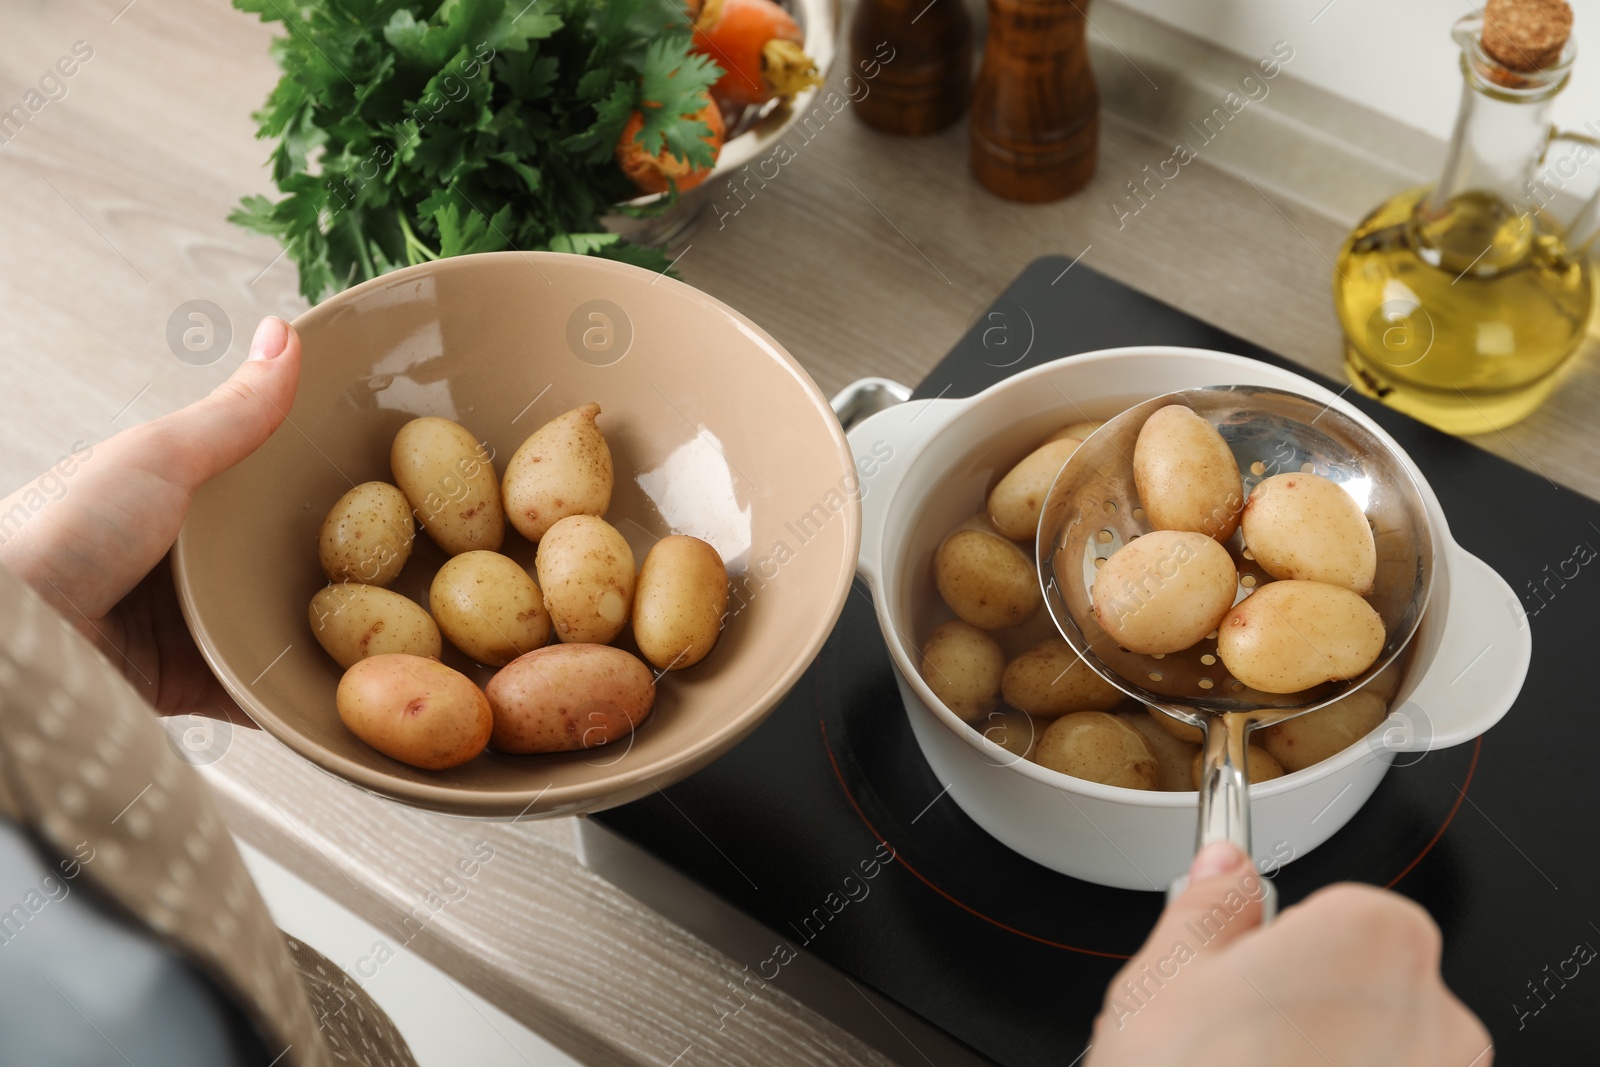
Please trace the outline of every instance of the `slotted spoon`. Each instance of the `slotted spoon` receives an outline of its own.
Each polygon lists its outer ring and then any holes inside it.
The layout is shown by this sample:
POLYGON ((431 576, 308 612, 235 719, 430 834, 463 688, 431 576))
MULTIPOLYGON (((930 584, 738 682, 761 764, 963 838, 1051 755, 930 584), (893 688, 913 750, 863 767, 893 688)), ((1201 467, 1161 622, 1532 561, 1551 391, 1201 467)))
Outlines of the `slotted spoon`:
MULTIPOLYGON (((1061 635, 1092 669, 1125 693, 1164 714, 1205 731, 1204 767, 1199 795, 1197 850, 1216 840, 1230 840, 1251 855, 1246 746, 1250 732, 1316 710, 1362 687, 1405 649, 1428 603, 1433 568, 1434 536, 1419 488, 1399 454, 1358 422, 1333 407, 1293 393, 1255 386, 1222 386, 1174 392, 1127 409, 1089 437, 1058 474, 1041 512, 1036 556, 1046 604, 1061 635), (1358 677, 1291 694, 1262 693, 1231 677, 1217 656, 1216 633, 1186 651, 1156 656, 1127 651, 1100 627, 1092 609, 1091 590, 1098 565, 1130 540, 1152 530, 1135 488, 1132 459, 1137 436, 1152 412, 1171 404, 1185 405, 1216 427, 1238 461, 1246 499, 1255 485, 1274 474, 1295 471, 1319 474, 1336 481, 1361 505, 1373 530, 1377 552, 1376 582, 1368 601, 1382 618, 1387 639, 1376 661, 1358 677)), ((1272 579, 1246 554, 1241 530, 1224 542, 1241 576, 1236 602, 1272 579)), ((1275 914, 1275 895, 1270 881, 1262 878, 1264 922, 1275 914)), ((1170 891, 1181 891, 1183 878, 1170 891)))

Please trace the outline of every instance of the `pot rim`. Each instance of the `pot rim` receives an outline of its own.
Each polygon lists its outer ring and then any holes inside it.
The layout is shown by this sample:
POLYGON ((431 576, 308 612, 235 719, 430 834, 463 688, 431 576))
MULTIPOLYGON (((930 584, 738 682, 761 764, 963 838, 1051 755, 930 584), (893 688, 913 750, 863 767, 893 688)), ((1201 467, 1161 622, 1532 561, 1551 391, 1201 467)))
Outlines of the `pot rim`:
MULTIPOLYGON (((889 492, 883 516, 908 505, 901 497, 905 482, 932 444, 1000 394, 1029 389, 1037 380, 1059 374, 1064 366, 1081 367, 1134 358, 1159 357, 1193 358, 1279 379, 1255 384, 1276 385, 1337 407, 1394 448, 1417 483, 1438 537, 1433 580, 1434 595, 1423 622, 1436 612, 1448 612, 1452 555, 1464 552, 1454 540, 1435 492, 1407 452, 1375 421, 1337 394, 1299 373, 1240 355, 1184 346, 1146 345, 1097 350, 1046 363, 1005 379, 967 398, 930 401, 930 420, 911 446, 915 451, 889 492)), ((899 584, 883 566, 874 582, 874 608, 895 666, 917 697, 923 711, 932 714, 994 766, 1013 769, 1040 784, 1090 799, 1128 806, 1157 809, 1194 808, 1197 791, 1169 792, 1111 786, 1072 777, 1011 754, 973 729, 938 700, 911 661, 888 607, 899 584)), ((1251 799, 1267 800, 1346 772, 1365 759, 1391 760, 1395 748, 1371 743, 1405 705, 1405 700, 1391 706, 1390 715, 1363 739, 1317 764, 1250 787, 1251 799)), ((1415 657, 1408 666, 1396 693, 1411 691, 1422 675, 1415 657)), ((863 533, 864 546, 869 537, 881 543, 886 524, 863 533)), ((1233 384, 1234 380, 1221 378, 1213 384, 1233 384)), ((1152 398, 1172 390, 1151 391, 1152 398)))

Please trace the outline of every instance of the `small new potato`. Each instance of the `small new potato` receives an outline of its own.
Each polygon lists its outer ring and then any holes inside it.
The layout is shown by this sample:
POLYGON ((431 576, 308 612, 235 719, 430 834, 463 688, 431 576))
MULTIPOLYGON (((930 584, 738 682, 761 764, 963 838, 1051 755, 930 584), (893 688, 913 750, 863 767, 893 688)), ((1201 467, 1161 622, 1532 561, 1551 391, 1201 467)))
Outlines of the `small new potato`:
POLYGON ((509 459, 503 480, 503 493, 507 514, 515 530, 537 544, 557 521, 573 515, 604 516, 609 507, 614 484, 613 462, 609 447, 595 420, 602 411, 598 403, 589 403, 554 418, 530 435, 509 459))
POLYGON ((1083 710, 1109 710, 1127 699, 1126 695, 1107 682, 1083 661, 1064 640, 1052 637, 1027 650, 1006 664, 1000 685, 1006 704, 1032 715, 1050 717, 1083 710))
MULTIPOLYGON (((1254 785, 1283 776, 1287 770, 1264 748, 1255 744, 1248 744, 1246 755, 1246 773, 1249 784, 1254 785)), ((1204 768, 1203 754, 1197 752, 1192 759, 1191 774, 1192 785, 1195 790, 1200 789, 1203 778, 1204 768)))
POLYGON ((1031 759, 1047 768, 1082 779, 1131 789, 1154 790, 1158 782, 1158 764, 1143 736, 1118 717, 1103 712, 1087 711, 1068 714, 1054 720, 1039 739, 1031 759))
POLYGON ((1364 599, 1347 589, 1318 582, 1294 580, 1268 582, 1232 609, 1219 627, 1218 656, 1236 679, 1263 692, 1279 694, 1298 692, 1328 681, 1349 679, 1364 672, 1380 656, 1385 640, 1385 628, 1379 615, 1364 599))
POLYGON ((485 694, 470 679, 433 659, 401 654, 385 654, 362 660, 347 669, 336 691, 336 707, 341 720, 357 737, 383 754, 412 766, 429 770, 442 770, 462 765, 477 756, 489 742, 492 726, 491 708, 485 694))
POLYGON ((438 628, 428 612, 405 596, 380 587, 351 582, 330 584, 314 595, 309 606, 309 622, 316 640, 341 667, 348 668, 367 658, 387 654, 402 654, 435 659, 441 654, 442 644, 438 628))
POLYGON ((1340 586, 1362 595, 1372 592, 1376 571, 1376 550, 1372 530, 1358 502, 1338 484, 1320 475, 1295 472, 1275 475, 1260 482, 1252 491, 1243 514, 1244 541, 1263 570, 1276 579, 1305 579, 1340 586))
POLYGON ((622 534, 603 519, 590 515, 572 515, 554 522, 540 541, 535 560, 537 583, 560 640, 571 643, 607 643, 614 639, 628 622, 634 597, 636 576, 633 552, 622 534))
POLYGON ((473 550, 498 550, 503 543, 505 521, 499 483, 488 451, 464 426, 441 417, 422 417, 401 426, 391 446, 390 463, 396 484, 403 492, 424 529, 440 548, 452 555, 473 550))
POLYGON ((1163 791, 1188 792, 1196 787, 1192 784, 1191 766, 1201 751, 1200 745, 1180 739, 1157 723, 1155 716, 1168 718, 1161 713, 1149 708, 1121 713, 1119 717, 1143 736, 1157 762, 1158 768, 1156 789, 1163 791))
POLYGON ((386 587, 399 575, 411 553, 414 541, 415 524, 407 498, 401 490, 385 482, 371 481, 355 486, 341 496, 326 515, 318 537, 319 559, 325 574, 331 582, 354 582, 386 587))
POLYGON ((707 656, 718 640, 729 599, 727 568, 717 550, 704 540, 686 535, 670 535, 656 542, 647 554, 638 575, 633 599, 632 620, 634 639, 645 659, 661 670, 679 670, 695 665, 707 656))
POLYGON ((1051 435, 1042 443, 1047 443, 1065 438, 1072 438, 1081 441, 1085 440, 1105 424, 1099 421, 1081 421, 1062 428, 1051 435))
POLYGON ((455 646, 478 663, 499 667, 523 654, 543 646, 551 635, 551 621, 538 586, 518 562, 498 553, 480 550, 455 555, 438 570, 429 590, 429 604, 433 616, 444 636, 455 646))
POLYGON ((1297 771, 1318 763, 1346 749, 1371 733, 1387 718, 1388 706, 1382 696, 1372 691, 1369 686, 1347 695, 1321 709, 1268 727, 1260 732, 1261 744, 1287 771, 1297 771))
POLYGON ((987 632, 960 620, 951 620, 937 627, 925 642, 922 650, 921 673, 929 688, 952 712, 965 721, 973 722, 992 711, 998 702, 1005 663, 1004 653, 1000 646, 987 632))
POLYGON ((1203 743, 1205 735, 1203 729, 1188 724, 1147 706, 1145 710, 1149 719, 1172 737, 1181 741, 1197 744, 1203 743))
POLYGON ((1133 539, 1113 554, 1096 574, 1091 592, 1095 617, 1103 629, 1126 649, 1143 654, 1174 653, 1191 647, 1216 628, 1233 603, 1239 578, 1229 553, 1212 538, 1197 532, 1155 531, 1133 539))
POLYGON ((1139 499, 1154 529, 1195 532, 1226 542, 1237 528, 1244 500, 1241 476, 1234 455, 1220 433, 1205 419, 1183 405, 1170 405, 1153 412, 1139 432, 1131 462, 1139 499))
POLYGON ((1035 540, 1043 503, 1057 475, 1081 442, 1074 438, 1061 438, 1042 445, 1015 465, 997 484, 987 500, 987 512, 991 522, 1005 537, 1031 543, 1035 540))
POLYGON ((1000 707, 972 721, 970 725, 987 740, 1005 751, 1009 756, 998 757, 1008 765, 1016 761, 1008 757, 1027 758, 1048 724, 1015 709, 1000 707))
POLYGON ((992 630, 1018 625, 1030 619, 1043 603, 1033 563, 1015 545, 993 534, 971 529, 961 529, 949 535, 939 547, 934 558, 935 585, 948 606, 963 620, 981 629, 992 630))
POLYGON ((644 720, 652 709, 656 691, 652 673, 642 661, 622 649, 597 644, 577 643, 550 646, 530 652, 506 665, 489 682, 486 692, 493 714, 492 746, 498 751, 517 754, 556 752, 591 748, 624 738, 644 720))

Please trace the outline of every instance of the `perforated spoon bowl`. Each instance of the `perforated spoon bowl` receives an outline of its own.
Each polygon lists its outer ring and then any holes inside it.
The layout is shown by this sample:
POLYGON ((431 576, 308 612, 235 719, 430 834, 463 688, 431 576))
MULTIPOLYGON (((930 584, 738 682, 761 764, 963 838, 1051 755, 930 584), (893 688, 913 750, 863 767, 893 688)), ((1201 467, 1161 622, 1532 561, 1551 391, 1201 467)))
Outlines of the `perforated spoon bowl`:
MULTIPOLYGON (((1164 714, 1206 732, 1196 850, 1216 840, 1229 840, 1251 854, 1246 746, 1250 732, 1319 709, 1363 686, 1405 650, 1428 603, 1433 570, 1434 536, 1422 495, 1401 456, 1357 421, 1331 406, 1289 392, 1254 386, 1220 386, 1174 392, 1127 409, 1089 437, 1058 474, 1041 511, 1036 556, 1046 604, 1061 635, 1092 669, 1125 693, 1164 714), (1292 694, 1266 694, 1231 677, 1217 655, 1215 632, 1187 651, 1157 656, 1128 651, 1101 628, 1092 610, 1091 591, 1097 567, 1123 544, 1152 530, 1135 488, 1132 459, 1137 436, 1152 412, 1171 404, 1185 405, 1216 427, 1238 461, 1246 499, 1255 485, 1274 474, 1295 471, 1319 474, 1339 483, 1362 507, 1373 530, 1377 552, 1376 582, 1367 599, 1383 620, 1387 639, 1376 661, 1360 676, 1292 694)), ((1224 542, 1241 576, 1236 602, 1272 579, 1246 553, 1241 531, 1224 542)), ((1264 919, 1276 911, 1271 883, 1263 880, 1264 919)))

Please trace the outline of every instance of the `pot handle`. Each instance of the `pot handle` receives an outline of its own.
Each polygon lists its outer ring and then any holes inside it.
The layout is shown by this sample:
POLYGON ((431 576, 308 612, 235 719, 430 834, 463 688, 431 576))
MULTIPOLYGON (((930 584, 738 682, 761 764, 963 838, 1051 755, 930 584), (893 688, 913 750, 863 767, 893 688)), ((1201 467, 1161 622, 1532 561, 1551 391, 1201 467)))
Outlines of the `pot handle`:
POLYGON ((833 397, 830 403, 833 411, 847 434, 859 423, 879 412, 909 400, 912 392, 911 387, 887 378, 877 377, 865 377, 852 382, 833 397))
POLYGON ((1413 692, 1392 714, 1378 738, 1384 748, 1396 751, 1422 751, 1450 747, 1474 739, 1495 725, 1512 705, 1520 691, 1531 661, 1531 632, 1527 616, 1516 593, 1492 567, 1452 542, 1448 547, 1450 596, 1444 631, 1430 667, 1413 692))
POLYGON ((939 429, 943 421, 929 411, 956 405, 959 401, 937 399, 909 400, 910 388, 884 378, 866 378, 853 383, 833 398, 832 405, 845 428, 855 461, 862 514, 862 540, 857 572, 876 589, 880 585, 882 544, 890 499, 923 443, 939 429))

